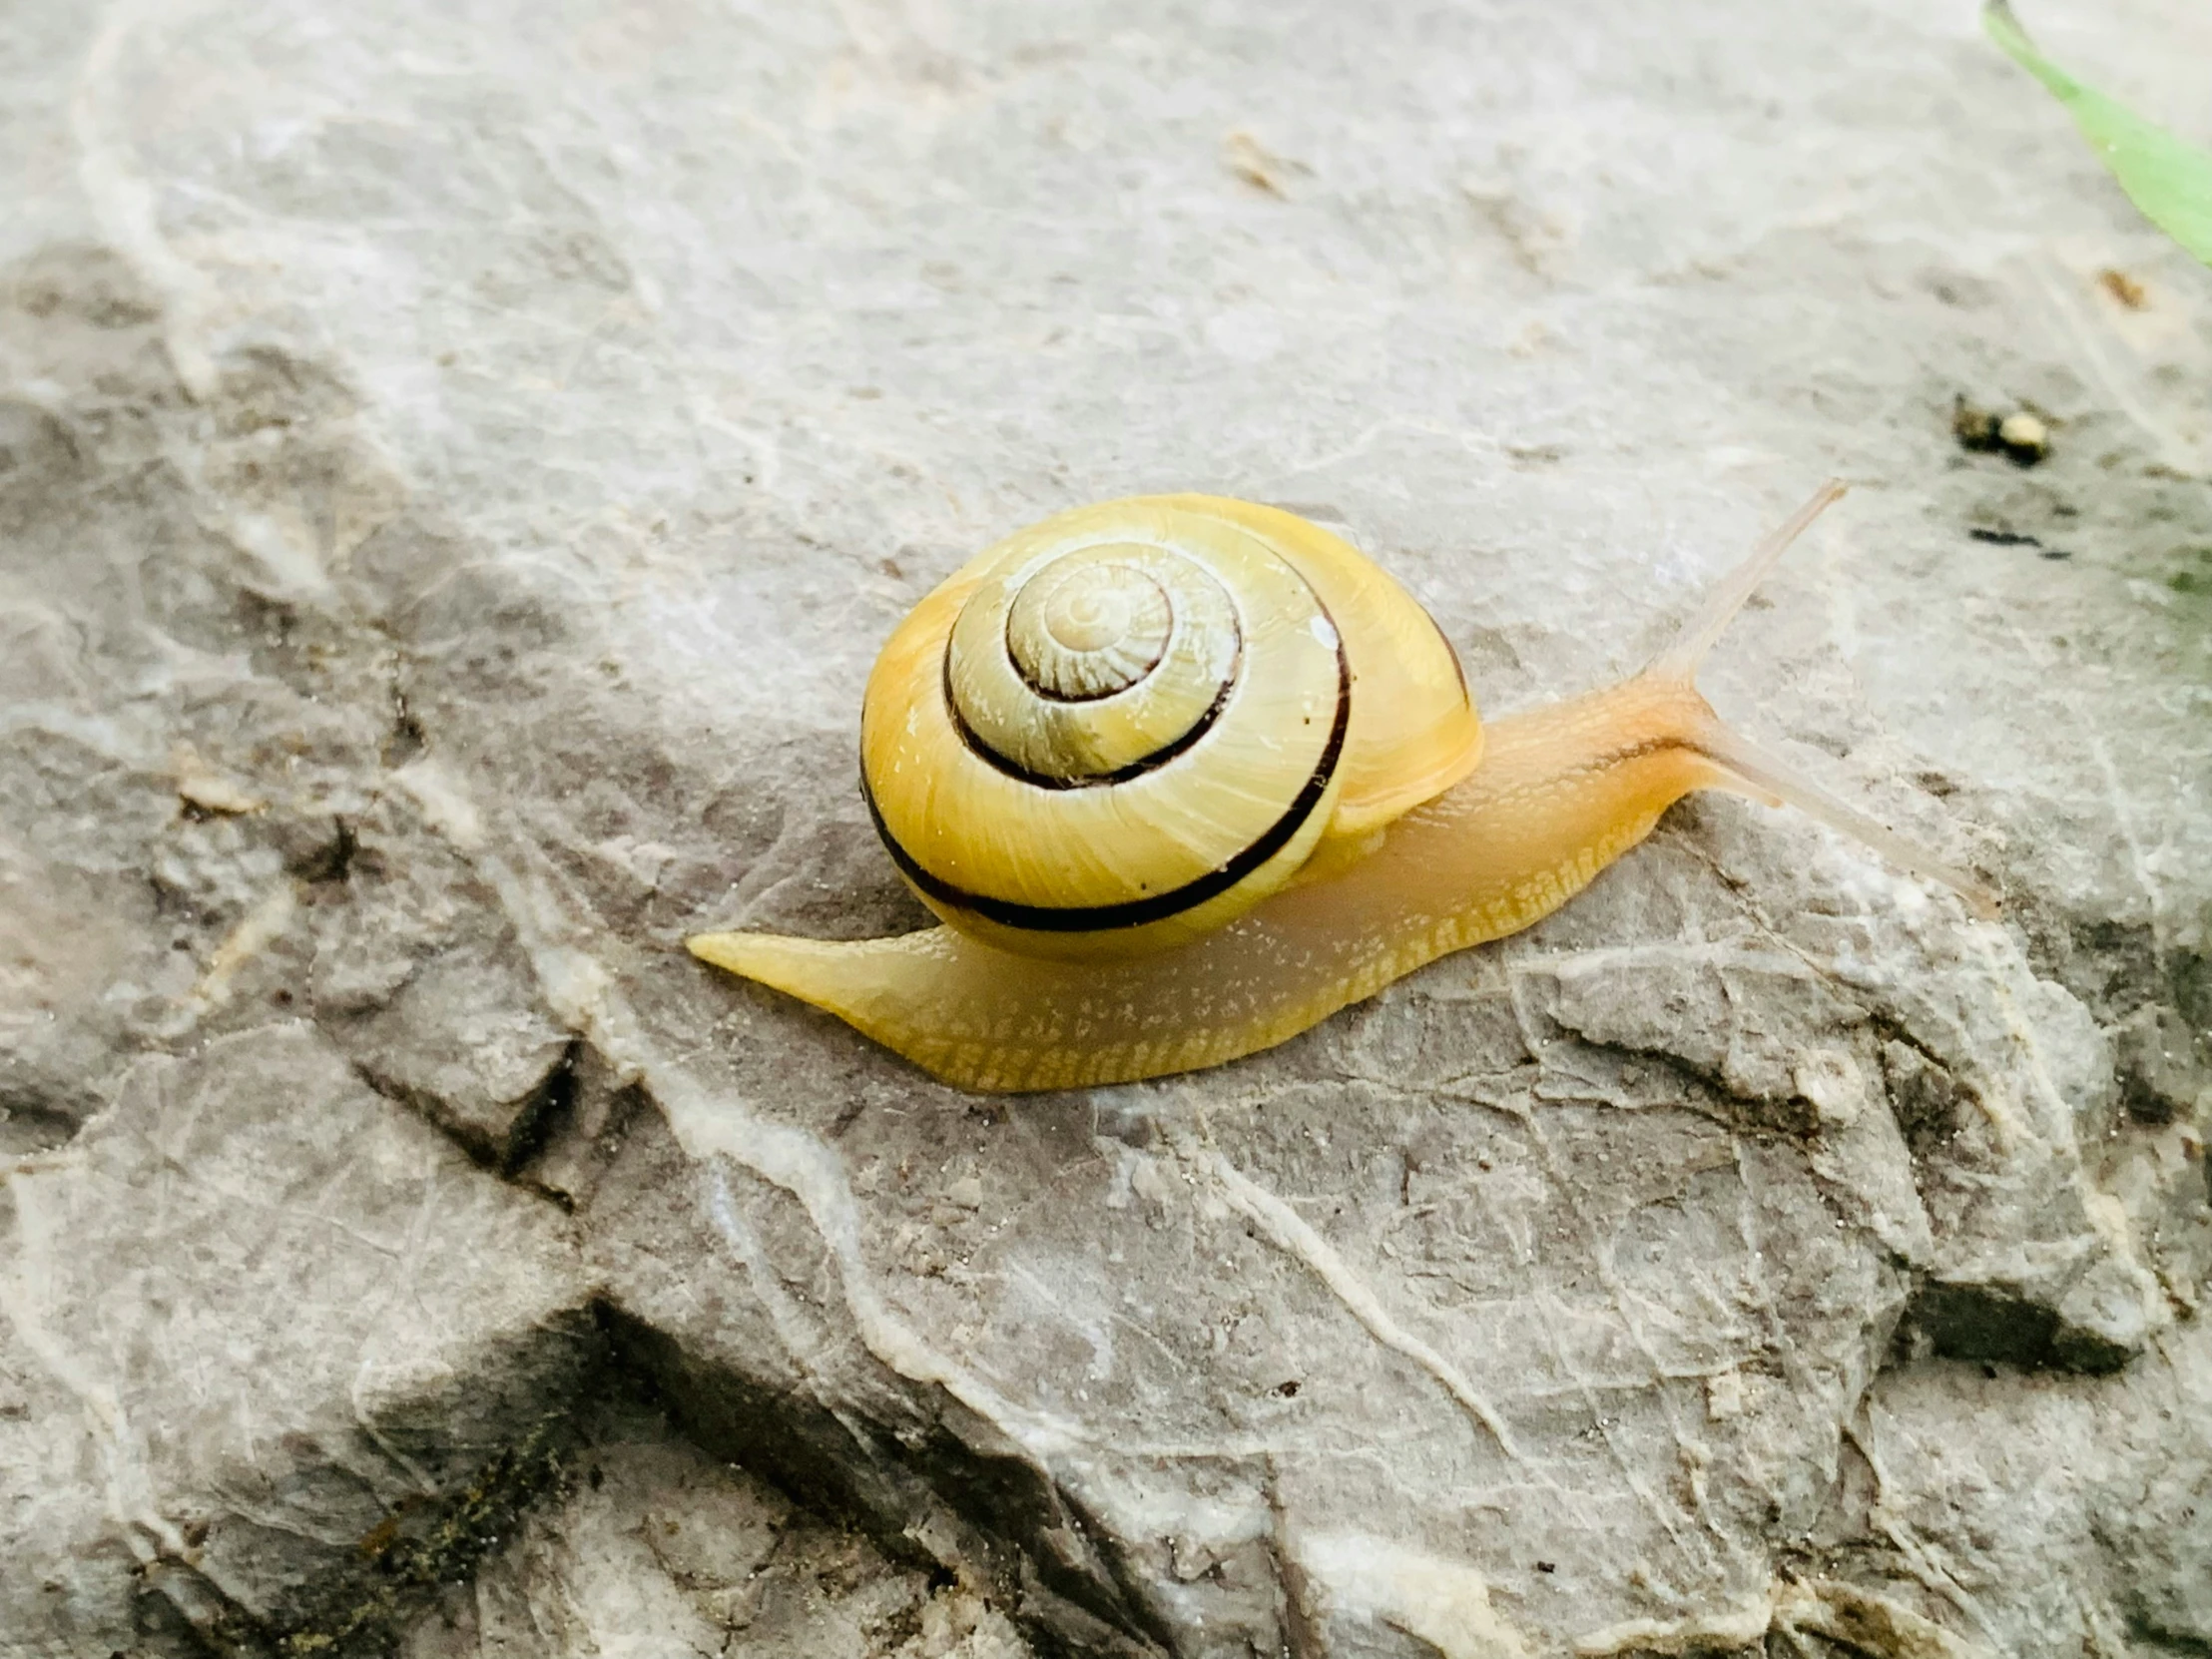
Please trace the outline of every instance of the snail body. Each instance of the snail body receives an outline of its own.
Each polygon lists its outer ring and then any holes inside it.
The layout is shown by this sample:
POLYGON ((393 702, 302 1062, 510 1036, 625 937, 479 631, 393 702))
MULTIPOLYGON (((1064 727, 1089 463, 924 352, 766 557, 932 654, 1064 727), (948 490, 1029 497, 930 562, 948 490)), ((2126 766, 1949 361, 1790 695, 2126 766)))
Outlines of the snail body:
POLYGON ((899 937, 845 942, 725 931, 687 941, 702 959, 816 1003, 944 1080, 975 1091, 1023 1091, 1124 1081, 1211 1066, 1279 1043, 1440 955, 1521 930, 1563 903, 1644 836, 1677 799, 1712 787, 1797 806, 1989 908, 1980 886, 1761 755, 1721 722, 1692 684, 1697 665, 1769 565, 1842 488, 1831 484, 1717 587, 1677 645, 1623 684, 1480 727, 1449 645, 1411 596, 1341 540, 1283 511, 1203 496, 1141 498, 1064 513, 989 549, 921 602, 879 657, 862 709, 863 790, 895 863, 946 925, 899 937), (1157 681, 1158 707, 1131 697, 1157 681))

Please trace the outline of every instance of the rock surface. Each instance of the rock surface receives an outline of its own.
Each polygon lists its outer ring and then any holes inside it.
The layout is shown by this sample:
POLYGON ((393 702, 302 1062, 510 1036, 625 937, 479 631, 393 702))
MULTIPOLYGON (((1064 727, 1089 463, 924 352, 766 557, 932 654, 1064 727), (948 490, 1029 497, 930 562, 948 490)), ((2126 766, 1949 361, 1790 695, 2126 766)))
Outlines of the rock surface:
MULTIPOLYGON (((2212 1266, 2212 282, 2130 215, 2061 115, 1975 33, 1969 6, 1422 7, 450 5, 19 6, 0 75, 0 1652, 824 1652, 873 1656, 1629 1653, 2151 1654, 2212 1645, 2212 1365, 2200 1312, 2212 1266), (1190 486, 1282 503, 1345 528, 1433 608, 1486 708, 1520 708, 1628 670, 1741 545, 1830 471, 1862 485, 1735 630, 1707 682, 1721 710, 1812 775, 2000 883, 2007 919, 1990 926, 1796 817, 1700 799, 1544 926, 1435 966, 1271 1054, 1193 1078, 1008 1102, 960 1097, 796 1004, 713 975, 679 947, 709 925, 851 936, 918 925, 851 785, 858 687, 889 624, 973 548, 1075 501, 1190 486), (2051 453, 2031 469, 1953 442, 1955 401, 2041 417, 2051 453)), ((2027 20, 2067 62, 2198 136, 2212 20, 2175 0, 2079 9, 2027 20)))
POLYGON ((66 1657, 198 1639, 218 1651, 258 1651, 276 1636, 345 1642, 387 1625, 408 1596, 474 1564, 486 1531, 535 1496, 569 1431, 557 1403, 576 1395, 595 1368, 600 1342, 572 1240, 552 1208, 484 1178, 428 1125, 366 1089, 312 1027, 290 1022, 213 1040, 191 1059, 151 1054, 125 1072, 111 1104, 64 1149, 18 1162, 6 1187, 12 1248, 0 1332, 0 1476, 10 1497, 0 1531, 0 1622, 15 1653, 66 1657))
POLYGON ((612 1402, 585 1412, 568 1491, 527 1516, 514 1541, 410 1629, 401 1659, 587 1659, 607 1653, 708 1653, 743 1659, 1025 1659, 1029 1651, 1002 1615, 941 1575, 887 1561, 865 1538, 809 1514, 759 1478, 706 1456, 654 1411, 612 1402))

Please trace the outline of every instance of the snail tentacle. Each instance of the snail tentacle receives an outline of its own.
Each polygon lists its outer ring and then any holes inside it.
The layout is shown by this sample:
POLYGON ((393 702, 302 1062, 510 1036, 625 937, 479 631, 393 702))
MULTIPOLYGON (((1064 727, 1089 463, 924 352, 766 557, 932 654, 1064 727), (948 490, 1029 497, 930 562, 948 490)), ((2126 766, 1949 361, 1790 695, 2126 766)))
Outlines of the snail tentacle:
MULTIPOLYGON (((1982 919, 1993 919, 2000 911, 1995 893, 1984 883, 1802 777, 1785 762, 1768 754, 1709 711, 1697 747, 1727 774, 1735 789, 1771 807, 1792 806, 1842 834, 1858 840, 1899 867, 1948 886, 1982 919)), ((1831 478, 1799 509, 1758 543, 1750 555, 1710 590, 1673 642, 1645 670, 1646 677, 1690 687, 1714 645, 1782 555, 1827 508, 1845 496, 1848 485, 1831 478)))
POLYGON ((1709 590, 1695 611, 1684 621, 1675 640, 1646 666, 1646 675, 1692 683, 1705 658, 1773 567, 1819 516, 1848 492, 1849 485, 1833 477, 1780 525, 1761 538, 1748 556, 1709 590))
POLYGON ((1791 806, 1878 853, 1894 865, 1950 888, 1983 920, 1995 920, 2001 913, 1998 897, 1989 886, 1799 775, 1785 762, 1771 756, 1716 718, 1699 741, 1701 750, 1735 782, 1738 791, 1773 807, 1791 806))

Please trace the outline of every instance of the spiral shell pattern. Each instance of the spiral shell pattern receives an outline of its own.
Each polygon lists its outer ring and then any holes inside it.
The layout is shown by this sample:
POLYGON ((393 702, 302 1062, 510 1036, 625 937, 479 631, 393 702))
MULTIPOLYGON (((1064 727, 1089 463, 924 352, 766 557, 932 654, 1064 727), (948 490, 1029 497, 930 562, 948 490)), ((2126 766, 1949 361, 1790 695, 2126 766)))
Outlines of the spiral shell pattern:
POLYGON ((902 872, 927 903, 955 925, 1032 955, 1083 956, 1146 951, 1220 926, 1288 881, 1332 829, 1355 757, 1353 650, 1331 596, 1365 618, 1380 584, 1419 621, 1399 629, 1444 664, 1451 741, 1468 766, 1479 735, 1448 649, 1418 607, 1351 549, 1289 515, 1198 496, 1108 502, 1057 516, 998 543, 925 599, 893 636, 871 676, 862 715, 863 788, 878 829, 902 872), (1323 557, 1286 539, 1285 525, 1332 544, 1323 557))

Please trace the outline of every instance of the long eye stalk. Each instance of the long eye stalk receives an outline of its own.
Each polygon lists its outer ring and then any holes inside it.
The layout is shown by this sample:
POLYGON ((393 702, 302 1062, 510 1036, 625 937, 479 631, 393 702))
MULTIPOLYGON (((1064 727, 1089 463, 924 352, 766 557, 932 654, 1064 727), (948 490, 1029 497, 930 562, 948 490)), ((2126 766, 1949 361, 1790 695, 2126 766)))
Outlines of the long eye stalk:
MULTIPOLYGON (((1711 760, 1731 775, 1739 791, 1773 806, 1788 804, 1879 853, 1891 863, 1953 889, 1980 918, 1993 919, 2000 911, 1995 893, 1986 885, 1808 781, 1712 716, 1698 743, 1711 760)), ((1780 557, 1827 508, 1843 497, 1848 486, 1833 478, 1781 526, 1762 539, 1745 561, 1713 587, 1673 643, 1648 665, 1644 677, 1689 689, 1709 652, 1780 557)))

